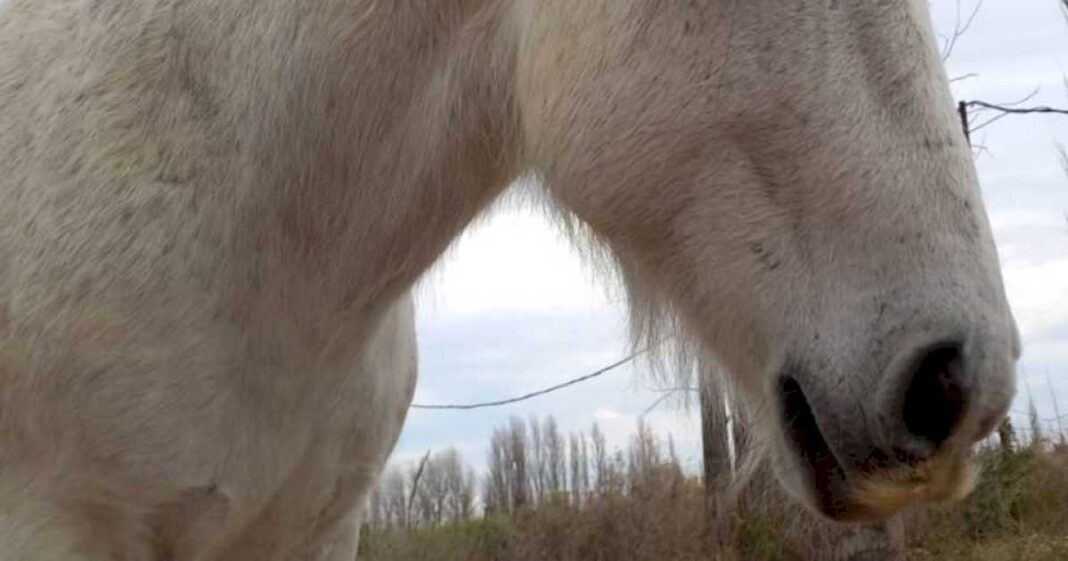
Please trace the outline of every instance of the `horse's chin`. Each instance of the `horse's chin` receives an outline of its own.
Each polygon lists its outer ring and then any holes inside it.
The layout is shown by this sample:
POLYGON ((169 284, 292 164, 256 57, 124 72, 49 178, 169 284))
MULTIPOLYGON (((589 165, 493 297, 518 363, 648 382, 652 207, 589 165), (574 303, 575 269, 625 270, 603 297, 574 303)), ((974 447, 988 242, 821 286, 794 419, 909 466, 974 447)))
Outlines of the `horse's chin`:
MULTIPOLYGON (((816 513, 837 522, 877 522, 890 518, 911 506, 934 503, 952 503, 962 500, 974 489, 977 479, 976 465, 971 450, 946 451, 916 465, 898 465, 868 472, 845 469, 824 442, 802 442, 807 449, 799 447, 796 442, 779 447, 774 458, 775 473, 783 486, 797 501, 816 513)), ((789 434, 785 438, 797 437, 789 434)))
POLYGON ((974 490, 977 479, 975 463, 970 452, 955 455, 943 454, 916 466, 903 467, 860 478, 852 488, 852 499, 856 504, 873 512, 880 518, 889 517, 912 505, 931 503, 952 503, 960 501, 974 490))

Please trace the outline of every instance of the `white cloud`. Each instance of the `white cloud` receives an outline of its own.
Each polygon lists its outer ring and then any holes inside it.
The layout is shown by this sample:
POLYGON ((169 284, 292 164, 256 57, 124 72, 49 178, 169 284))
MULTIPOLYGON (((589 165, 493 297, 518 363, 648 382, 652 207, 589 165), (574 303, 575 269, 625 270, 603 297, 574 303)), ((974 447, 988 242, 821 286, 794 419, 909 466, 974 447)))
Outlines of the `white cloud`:
POLYGON ((1038 337, 1055 328, 1068 325, 1068 254, 1066 256, 1031 265, 1019 266, 1006 266, 1004 272, 1007 294, 1025 343, 1032 338, 1038 337))
POLYGON ((619 412, 607 407, 599 407, 594 413, 594 418, 599 422, 612 422, 625 417, 619 412))
MULTIPOLYGON (((1064 213, 1052 212, 1048 209, 1021 208, 1017 209, 993 209, 990 214, 991 225, 995 232, 1002 231, 1009 232, 1020 229, 1046 228, 1050 234, 1060 230, 1065 236, 1065 240, 1068 240, 1068 222, 1064 213)), ((1068 188, 1068 179, 1065 180, 1066 188, 1068 188)))
POLYGON ((563 236, 544 216, 531 212, 509 210, 496 212, 465 234, 449 252, 443 263, 434 270, 420 291, 421 309, 432 316, 469 317, 488 313, 503 314, 542 313, 556 311, 594 310, 608 307, 608 299, 563 236))

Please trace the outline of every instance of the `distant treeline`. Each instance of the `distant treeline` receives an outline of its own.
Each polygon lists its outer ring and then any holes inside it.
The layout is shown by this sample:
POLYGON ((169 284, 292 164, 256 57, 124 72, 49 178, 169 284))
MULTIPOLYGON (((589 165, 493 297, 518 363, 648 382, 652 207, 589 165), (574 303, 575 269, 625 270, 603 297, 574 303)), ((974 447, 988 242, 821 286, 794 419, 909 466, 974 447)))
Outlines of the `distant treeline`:
POLYGON ((878 559, 883 560, 1007 561, 1011 560, 1068 561, 1068 444, 1064 434, 1044 432, 1033 410, 1023 438, 1007 422, 978 455, 984 474, 976 491, 959 506, 918 508, 888 524, 869 526, 841 526, 828 523, 801 509, 785 495, 765 467, 746 472, 745 478, 725 486, 720 479, 706 486, 701 477, 684 474, 670 437, 661 438, 640 422, 625 449, 609 451, 602 430, 596 424, 587 432, 564 435, 553 418, 524 421, 515 417, 494 432, 489 443, 487 472, 479 479, 454 449, 429 455, 421 462, 390 468, 372 498, 361 534, 360 561, 690 561, 753 560, 757 561, 878 559))
POLYGON ((580 432, 563 435, 554 417, 532 418, 527 422, 514 416, 507 426, 496 429, 490 439, 487 473, 479 480, 454 448, 430 455, 418 464, 392 467, 385 472, 379 486, 371 496, 367 521, 373 528, 437 526, 482 516, 511 513, 548 504, 566 504, 578 507, 591 497, 626 496, 637 493, 664 478, 683 478, 672 437, 662 443, 645 422, 640 422, 627 450, 609 451, 602 429, 594 422, 588 433, 580 432))

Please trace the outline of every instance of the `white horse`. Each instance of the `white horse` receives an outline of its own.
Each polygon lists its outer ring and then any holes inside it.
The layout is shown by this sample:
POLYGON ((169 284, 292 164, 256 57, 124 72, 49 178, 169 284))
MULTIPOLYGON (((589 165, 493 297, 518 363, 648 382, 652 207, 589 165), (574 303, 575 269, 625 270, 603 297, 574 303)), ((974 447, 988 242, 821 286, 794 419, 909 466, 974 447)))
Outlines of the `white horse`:
POLYGON ((554 200, 610 252, 627 282, 639 334, 676 327, 723 363, 769 413, 758 428, 772 442, 780 481, 797 499, 835 519, 880 519, 912 503, 958 497, 969 489, 970 448, 1002 418, 1013 394, 1013 366, 1018 346, 967 144, 958 127, 924 0, 6 0, 0 17, 0 559, 246 560, 352 559, 358 508, 397 438, 415 382, 415 347, 410 289, 457 235, 518 176, 536 176, 554 200))

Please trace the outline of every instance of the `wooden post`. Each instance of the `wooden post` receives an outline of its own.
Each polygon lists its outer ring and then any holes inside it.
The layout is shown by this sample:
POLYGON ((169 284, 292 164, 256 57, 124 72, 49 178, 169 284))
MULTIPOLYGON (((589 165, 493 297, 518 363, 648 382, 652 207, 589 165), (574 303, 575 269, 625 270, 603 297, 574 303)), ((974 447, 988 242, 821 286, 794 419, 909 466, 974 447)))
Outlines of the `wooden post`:
POLYGON ((960 116, 963 132, 967 142, 971 147, 970 128, 968 108, 968 104, 965 100, 958 103, 958 112, 960 116))
POLYGON ((706 492, 711 499, 717 496, 723 491, 730 479, 731 469, 728 429, 728 419, 724 401, 725 392, 722 381, 714 370, 714 366, 707 362, 701 362, 698 377, 702 434, 703 462, 703 473, 706 492))

